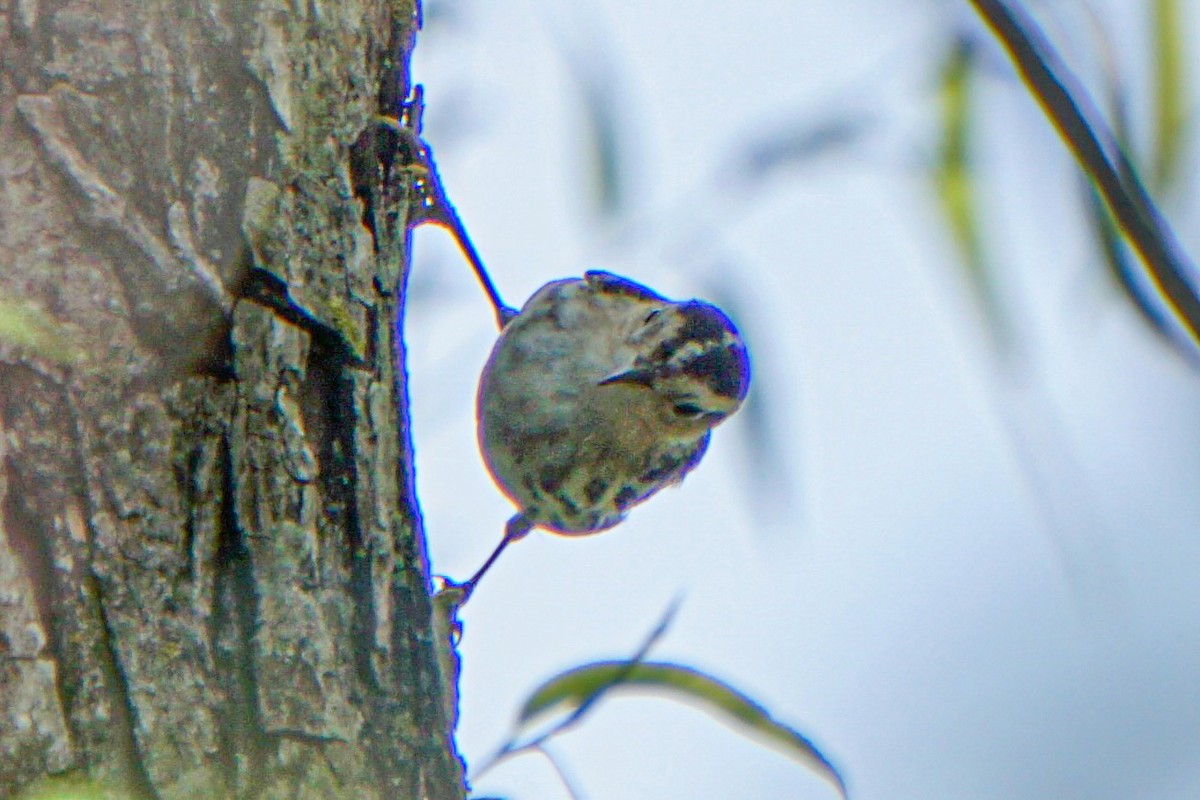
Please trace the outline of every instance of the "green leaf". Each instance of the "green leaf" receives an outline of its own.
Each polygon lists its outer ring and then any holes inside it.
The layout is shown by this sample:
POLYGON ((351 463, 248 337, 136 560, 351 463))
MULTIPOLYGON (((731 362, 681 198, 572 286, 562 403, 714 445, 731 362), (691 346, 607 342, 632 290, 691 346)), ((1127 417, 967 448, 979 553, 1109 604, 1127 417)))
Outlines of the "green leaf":
POLYGON ((27 348, 35 354, 60 362, 72 361, 76 354, 61 334, 54 320, 35 306, 20 300, 8 300, 0 299, 0 344, 12 344, 27 348))
POLYGON ((129 794, 88 778, 75 776, 51 777, 40 780, 17 795, 17 800, 130 800, 129 794))
POLYGON ((970 156, 972 93, 975 49, 970 39, 959 35, 946 57, 940 72, 941 121, 941 137, 938 156, 933 172, 933 179, 942 210, 957 247, 971 288, 997 343, 1004 345, 1008 343, 1007 330, 993 284, 992 272, 986 257, 982 239, 975 180, 970 156))
POLYGON ((775 720, 766 709, 730 685, 689 667, 661 662, 605 661, 579 667, 556 676, 538 688, 521 709, 518 724, 525 727, 552 710, 569 712, 586 704, 593 704, 599 696, 611 690, 633 688, 650 689, 664 697, 692 702, 736 729, 766 741, 832 783, 843 797, 847 796, 844 781, 837 770, 809 739, 794 729, 775 720))
POLYGON ((1152 5, 1152 20, 1155 86, 1155 137, 1153 161, 1151 172, 1153 186, 1160 192, 1168 190, 1180 175, 1180 163, 1186 136, 1187 118, 1185 89, 1187 84, 1185 44, 1179 5, 1175 0, 1155 0, 1152 5))

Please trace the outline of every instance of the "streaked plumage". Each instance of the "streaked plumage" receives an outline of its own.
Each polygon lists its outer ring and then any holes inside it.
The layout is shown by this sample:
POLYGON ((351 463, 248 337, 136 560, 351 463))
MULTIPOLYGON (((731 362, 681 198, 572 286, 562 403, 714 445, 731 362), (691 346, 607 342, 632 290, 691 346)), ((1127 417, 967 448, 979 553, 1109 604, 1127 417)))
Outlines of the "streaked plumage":
POLYGON ((504 328, 484 370, 478 393, 479 441, 490 472, 507 495, 518 505, 524 526, 538 526, 560 534, 581 535, 605 530, 620 522, 632 507, 679 480, 698 464, 708 445, 710 429, 739 408, 749 384, 748 355, 734 326, 718 308, 698 301, 672 302, 641 285, 606 272, 588 272, 583 279, 556 280, 542 287, 504 328))

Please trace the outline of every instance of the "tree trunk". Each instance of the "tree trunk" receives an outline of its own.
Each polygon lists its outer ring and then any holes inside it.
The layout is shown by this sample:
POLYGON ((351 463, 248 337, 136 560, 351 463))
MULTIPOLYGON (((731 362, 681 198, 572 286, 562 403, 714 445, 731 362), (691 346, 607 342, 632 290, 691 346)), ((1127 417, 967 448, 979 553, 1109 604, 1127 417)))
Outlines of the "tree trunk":
POLYGON ((452 740, 453 693, 439 675, 427 563, 413 484, 402 342, 397 333, 407 272, 409 186, 375 128, 374 114, 397 112, 409 86, 408 63, 418 20, 414 0, 126 2, 119 0, 16 0, 0 7, 0 319, 20 311, 49 324, 30 344, 0 335, 0 799, 48 775, 77 776, 132 798, 463 798, 465 782, 452 740))

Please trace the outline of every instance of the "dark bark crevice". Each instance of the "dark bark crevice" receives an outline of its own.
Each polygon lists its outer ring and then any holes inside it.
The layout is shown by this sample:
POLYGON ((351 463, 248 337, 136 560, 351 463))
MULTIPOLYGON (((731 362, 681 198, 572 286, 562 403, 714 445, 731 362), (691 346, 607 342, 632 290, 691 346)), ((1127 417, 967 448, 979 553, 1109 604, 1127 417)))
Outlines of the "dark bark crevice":
MULTIPOLYGON (((118 638, 109 620, 102 583, 89 567, 84 582, 84 590, 94 606, 102 636, 96 644, 96 654, 104 680, 105 691, 111 700, 110 705, 113 729, 112 740, 124 789, 133 800, 158 800, 159 796, 150 779, 136 735, 139 725, 137 708, 131 697, 131 687, 122 663, 118 646, 118 638)), ((89 530, 89 537, 95 533, 89 530)))
POLYGON ((240 796, 253 796, 256 787, 261 786, 270 741, 265 733, 260 711, 258 683, 255 667, 255 637, 258 615, 258 597, 251 554, 238 521, 236 507, 236 478, 232 452, 227 438, 222 438, 219 450, 219 523, 215 554, 214 607, 212 615, 212 636, 217 684, 227 688, 217 707, 218 759, 228 790, 240 796))

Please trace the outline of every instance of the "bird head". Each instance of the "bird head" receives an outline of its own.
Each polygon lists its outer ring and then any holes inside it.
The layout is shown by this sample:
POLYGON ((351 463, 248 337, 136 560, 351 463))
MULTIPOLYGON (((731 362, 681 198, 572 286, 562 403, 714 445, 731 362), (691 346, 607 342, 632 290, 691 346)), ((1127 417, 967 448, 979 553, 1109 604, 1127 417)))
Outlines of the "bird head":
POLYGON ((676 303, 660 299, 656 302, 647 301, 647 310, 640 326, 629 339, 636 354, 630 366, 600 381, 600 385, 636 385, 652 391, 660 401, 661 424, 681 437, 698 436, 723 421, 740 407, 748 391, 750 374, 747 350, 735 326, 721 310, 711 304, 696 300, 676 303))

